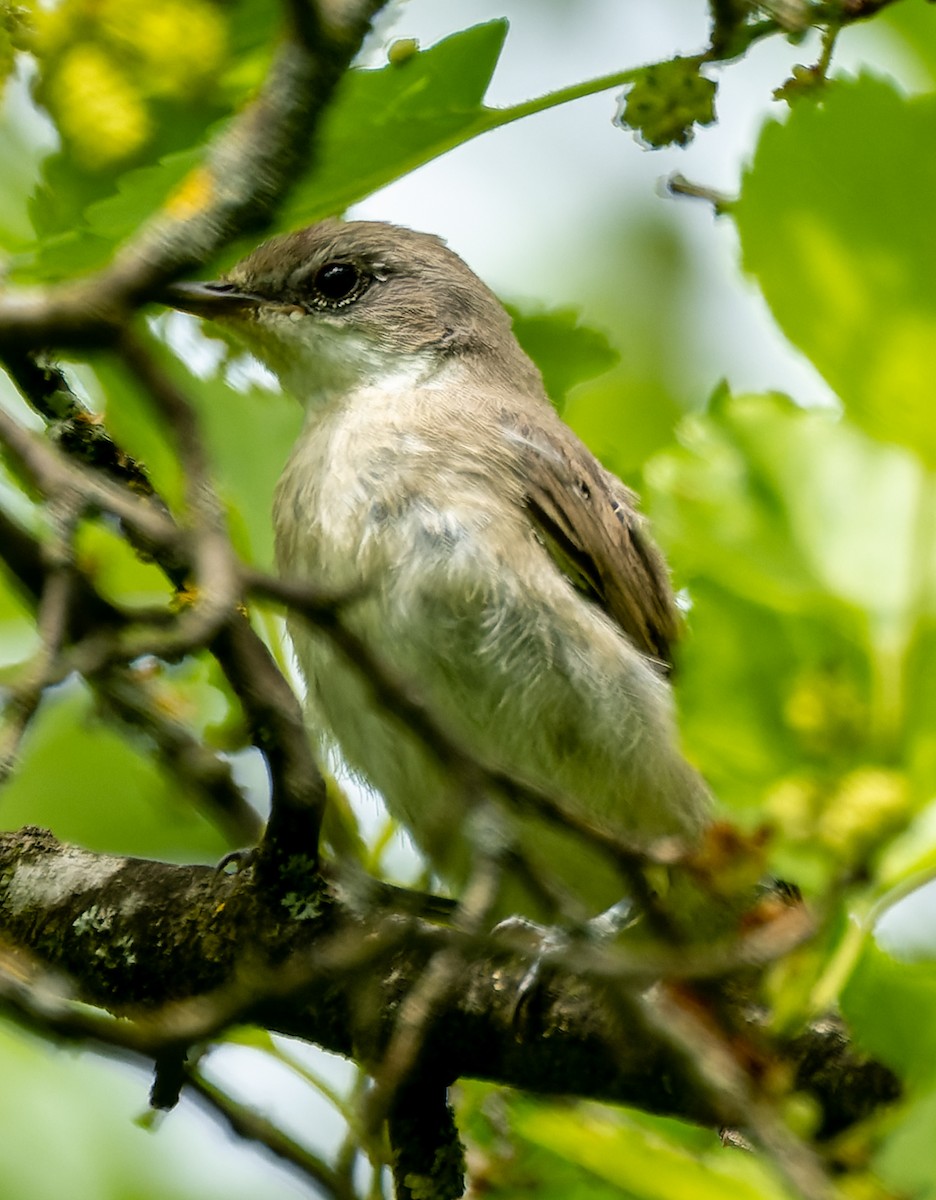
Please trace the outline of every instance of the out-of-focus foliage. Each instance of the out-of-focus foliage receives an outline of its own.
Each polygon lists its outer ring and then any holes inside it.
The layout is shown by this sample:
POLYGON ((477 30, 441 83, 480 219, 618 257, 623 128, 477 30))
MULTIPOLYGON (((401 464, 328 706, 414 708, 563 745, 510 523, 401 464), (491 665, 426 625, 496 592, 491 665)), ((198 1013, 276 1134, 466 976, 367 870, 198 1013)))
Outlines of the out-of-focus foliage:
MULTIPOLYGON (((69 685, 49 698, 23 748, 21 767, 3 792, 4 828, 35 824, 55 830, 60 838, 101 851, 148 855, 175 861, 210 861, 220 858, 229 846, 167 772, 153 761, 152 748, 142 736, 136 741, 120 734, 104 719, 84 689, 69 685)), ((201 731, 224 720, 227 698, 198 663, 154 674, 155 668, 140 667, 140 674, 157 693, 157 701, 170 713, 201 731)))
POLYGON ((137 1120, 144 1111, 145 1080, 141 1074, 89 1056, 75 1057, 4 1026, 0 1028, 0 1053, 4 1082, 0 1095, 0 1193, 8 1200, 54 1200, 65 1195, 71 1200, 250 1200, 262 1194, 266 1200, 294 1200, 297 1194, 293 1181, 276 1174, 217 1136, 205 1119, 167 1120, 156 1133, 140 1127, 137 1120), (55 1152, 49 1152, 49 1138, 54 1138, 55 1152))
MULTIPOLYGON (((217 25, 216 39, 231 38, 236 54, 233 63, 184 71, 185 54, 158 90, 146 92, 146 72, 138 91, 126 87, 109 47, 115 35, 106 20, 93 27, 99 40, 82 44, 85 0, 74 0, 77 11, 73 22, 64 21, 69 54, 78 53, 80 79, 62 86, 54 55, 37 87, 54 114, 55 107, 42 89, 76 92, 87 101, 83 119, 69 115, 90 143, 83 154, 68 143, 68 128, 59 130, 72 153, 53 157, 45 166, 45 186, 38 189, 33 203, 38 241, 11 264, 16 280, 51 279, 99 265, 157 204, 166 201, 198 159, 198 148, 213 122, 226 115, 257 81, 260 47, 268 44, 269 28, 255 16, 258 0, 245 0, 224 10, 230 30, 208 0, 198 0, 217 25), (162 103, 181 105, 181 113, 161 113, 168 128, 156 123, 162 103), (129 170, 105 172, 104 166, 129 170)), ((459 32, 426 49, 394 53, 384 68, 354 71, 343 80, 318 134, 318 169, 296 185, 278 217, 275 229, 293 228, 336 213, 424 163, 477 136, 570 99, 607 88, 614 80, 589 81, 512 106, 497 109, 483 103, 507 33, 507 22, 496 20, 459 32)), ((623 70, 617 78, 622 83, 638 79, 641 91, 660 110, 652 120, 712 120, 712 111, 696 93, 712 86, 696 72, 697 85, 690 85, 681 71, 677 81, 661 66, 662 79, 645 80, 643 72, 623 70), (679 117, 665 116, 675 104, 679 117)), ((94 21, 109 8, 92 5, 94 21)))
MULTIPOLYGON (((895 887, 936 866, 936 417, 932 401, 936 328, 936 245, 932 225, 936 98, 907 96, 883 77, 838 78, 790 93, 793 110, 761 132, 734 213, 745 267, 791 342, 813 362, 839 396, 842 411, 804 411, 795 397, 734 395, 729 382, 682 420, 666 384, 680 328, 637 330, 657 369, 641 382, 648 411, 636 426, 621 400, 610 348, 568 314, 516 313, 518 335, 541 366, 553 399, 607 463, 633 478, 638 453, 655 451, 638 483, 689 604, 677 688, 684 742, 731 819, 751 830, 765 824, 771 868, 802 886, 823 920, 817 939, 771 971, 768 991, 777 1024, 791 1028, 839 999, 860 1043, 908 1076, 909 1092, 897 1114, 852 1134, 841 1155, 850 1196, 936 1195, 931 1133, 936 1107, 932 1054, 936 985, 931 964, 904 964, 882 953, 861 921, 895 887)), ((273 46, 279 10, 265 0, 167 2, 66 0, 59 4, 0 5, 0 79, 8 88, 0 114, 0 253, 15 280, 32 283, 96 267, 185 179, 211 133, 257 86, 273 46)), ((492 1196, 719 1197, 770 1200, 787 1194, 760 1161, 721 1150, 714 1136, 675 1122, 504 1096, 487 1088, 463 1087, 460 1101, 478 1183, 492 1196)), ((538 106, 496 110, 483 103, 507 31, 495 20, 425 49, 399 45, 388 65, 349 76, 321 133, 318 171, 299 182, 279 220, 287 228, 339 210, 436 155, 538 106)), ((0 794, 4 824, 37 823, 96 849, 211 861, 224 844, 156 760, 147 740, 115 731, 84 686, 69 682, 46 698, 25 744, 21 770, 0 794)), ((142 1135, 123 1121, 111 1131, 111 1110, 70 1059, 32 1061, 33 1046, 0 1040, 0 1068, 6 1101, 0 1195, 187 1196, 212 1194, 154 1174, 153 1187, 128 1182, 127 1158, 142 1135), (50 1184, 13 1120, 29 1111, 72 1166, 67 1184, 50 1184), (60 1100, 54 1111, 26 1091, 29 1080, 60 1100)), ((269 496, 302 415, 179 318, 152 322, 165 364, 197 404, 238 549, 252 563, 270 566, 269 496)), ((156 421, 135 386, 104 354, 73 370, 73 379, 172 504, 183 490, 171 434, 156 421)), ((684 140, 713 117, 714 84, 699 73, 699 60, 683 58, 632 72, 623 120, 652 145, 684 140)), ((136 667, 167 713, 222 750, 237 751, 243 739, 224 686, 202 660, 136 667)), ((78 545, 104 593, 128 603, 166 602, 165 586, 155 569, 134 559, 112 529, 86 521, 78 545)), ((29 610, 5 575, 0 580, 0 684, 36 651, 29 610)), ((908 0, 883 18, 936 80, 936 10, 908 0)), ((0 463, 0 504, 19 520, 44 525, 31 497, 0 463)), ((632 290, 660 288, 660 272, 622 260, 632 290)), ((683 262, 675 262, 666 295, 678 296, 683 262)))
POLYGON ((464 1084, 460 1085, 459 1109, 467 1136, 472 1176, 489 1196, 507 1197, 533 1190, 544 1200, 566 1200, 569 1196, 592 1200, 667 1200, 684 1196, 699 1200, 787 1200, 791 1196, 756 1158, 724 1154, 717 1134, 682 1123, 637 1112, 605 1109, 595 1105, 546 1106, 536 1100, 477 1084, 464 1084))
POLYGON ((157 7, 143 2, 88 3, 84 0, 68 0, 52 8, 36 8, 32 48, 43 67, 37 98, 51 113, 76 164, 92 173, 130 160, 152 140, 156 126, 150 105, 162 99, 174 102, 207 98, 214 84, 226 53, 226 26, 220 9, 206 0, 167 0, 157 7))
POLYGON ((930 551, 915 535, 920 507, 929 504, 925 472, 910 453, 875 443, 833 414, 804 412, 782 397, 721 397, 702 416, 686 419, 680 431, 681 447, 656 457, 646 470, 656 521, 680 576, 690 583, 692 637, 683 651, 681 696, 685 742, 727 805, 758 820, 767 817, 781 829, 779 869, 807 885, 812 868, 828 882, 883 844, 883 838, 931 801, 935 781, 928 729, 916 715, 929 706, 929 638, 923 618, 929 604, 920 582, 930 551))
POLYGON ((35 239, 11 265, 17 279, 60 278, 101 265, 115 246, 141 222, 195 160, 208 130, 243 102, 259 83, 273 49, 278 22, 277 7, 248 0, 225 5, 212 0, 174 0, 161 4, 66 0, 57 6, 32 3, 21 10, 22 41, 33 53, 28 62, 35 65, 31 92, 54 123, 62 150, 45 158, 39 179, 28 181, 28 206, 35 239))
POLYGON ((605 373, 616 364, 619 356, 602 334, 579 323, 579 314, 574 308, 549 312, 537 311, 523 311, 508 305, 513 319, 515 335, 526 352, 539 366, 547 393, 559 411, 563 410, 568 393, 577 384, 605 373))
POLYGON ((909 445, 930 468, 936 465, 936 429, 932 417, 932 348, 936 334, 936 248, 924 198, 936 192, 936 164, 918 149, 936 137, 936 95, 907 99, 886 81, 866 74, 855 80, 837 80, 818 103, 795 104, 787 123, 766 128, 748 172, 735 214, 742 240, 745 267, 756 277, 784 333, 810 357, 846 405, 848 415, 881 440, 909 445))

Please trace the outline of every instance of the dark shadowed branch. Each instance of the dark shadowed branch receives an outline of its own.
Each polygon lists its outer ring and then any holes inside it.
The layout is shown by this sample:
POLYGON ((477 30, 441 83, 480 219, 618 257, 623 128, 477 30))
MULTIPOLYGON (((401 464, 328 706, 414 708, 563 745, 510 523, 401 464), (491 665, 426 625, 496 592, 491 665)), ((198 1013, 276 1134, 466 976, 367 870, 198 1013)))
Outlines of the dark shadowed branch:
MULTIPOLYGON (((649 991, 641 980, 630 1005, 607 1008, 603 983, 576 965, 569 974, 558 957, 522 1024, 515 1022, 515 995, 530 960, 497 937, 433 925, 389 911, 354 912, 313 874, 296 878, 296 892, 272 899, 252 865, 235 874, 92 854, 60 843, 43 831, 30 829, 0 836, 0 916, 7 941, 39 955, 44 971, 65 972, 74 993, 133 1020, 114 1021, 72 1003, 69 991, 45 982, 43 972, 4 984, 3 1003, 26 1023, 69 1040, 106 1044, 149 1058, 208 1039, 233 1022, 249 1020, 356 1058, 377 1071, 396 1035, 399 1005, 420 983, 433 956, 452 952, 462 960, 457 989, 447 991, 424 1030, 418 1057, 425 1077, 443 1085, 462 1075, 490 1079, 540 1092, 586 1095, 713 1124, 744 1115, 753 1082, 721 1078, 717 1093, 697 1066, 699 1052, 723 1055, 718 1032, 695 1024, 672 1033, 675 1015, 689 1011, 673 992, 649 991)), ((840 1027, 825 1021, 789 1043, 767 1041, 749 1020, 745 1023, 766 1061, 788 1062, 803 1089, 815 1089, 830 1132, 896 1096, 896 1084, 888 1072, 849 1051, 840 1027)))

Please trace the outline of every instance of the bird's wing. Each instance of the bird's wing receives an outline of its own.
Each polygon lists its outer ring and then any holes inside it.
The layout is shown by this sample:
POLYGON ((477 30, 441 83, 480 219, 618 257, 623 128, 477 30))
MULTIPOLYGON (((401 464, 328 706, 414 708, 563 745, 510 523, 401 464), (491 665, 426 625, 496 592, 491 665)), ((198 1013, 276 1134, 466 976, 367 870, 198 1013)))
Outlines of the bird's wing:
POLYGON ((679 619, 665 562, 645 530, 634 493, 601 466, 584 444, 565 426, 558 424, 547 430, 511 425, 505 430, 519 455, 519 469, 528 518, 554 560, 575 586, 606 611, 640 650, 668 668, 672 665, 671 648, 679 632, 679 619))

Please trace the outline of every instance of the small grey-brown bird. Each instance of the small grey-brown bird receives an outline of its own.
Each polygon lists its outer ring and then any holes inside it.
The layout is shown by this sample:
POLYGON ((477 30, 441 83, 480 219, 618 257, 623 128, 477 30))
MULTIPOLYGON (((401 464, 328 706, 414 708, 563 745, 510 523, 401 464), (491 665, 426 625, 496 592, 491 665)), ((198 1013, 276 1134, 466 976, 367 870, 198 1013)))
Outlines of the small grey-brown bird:
MULTIPOLYGON (((459 257, 435 237, 382 223, 328 221, 262 244, 218 282, 175 285, 173 304, 227 326, 306 409, 306 421, 277 488, 274 510, 278 563, 283 575, 360 593, 347 620, 401 678, 411 682, 433 713, 482 761, 543 789, 602 829, 642 844, 665 835, 696 843, 710 816, 707 790, 679 750, 667 673, 678 621, 666 567, 636 508, 635 497, 562 422, 546 395, 540 374, 517 342, 504 307, 459 257)), ((383 795, 390 812, 405 825, 440 877, 458 890, 471 864, 463 796, 424 744, 374 699, 365 679, 317 632, 296 620, 290 626, 315 726, 336 741, 346 761, 383 795)), ((558 880, 592 912, 619 900, 623 884, 604 856, 573 832, 503 803, 503 835, 533 871, 558 880)), ((500 911, 539 912, 531 892, 516 878, 506 890, 500 911)))

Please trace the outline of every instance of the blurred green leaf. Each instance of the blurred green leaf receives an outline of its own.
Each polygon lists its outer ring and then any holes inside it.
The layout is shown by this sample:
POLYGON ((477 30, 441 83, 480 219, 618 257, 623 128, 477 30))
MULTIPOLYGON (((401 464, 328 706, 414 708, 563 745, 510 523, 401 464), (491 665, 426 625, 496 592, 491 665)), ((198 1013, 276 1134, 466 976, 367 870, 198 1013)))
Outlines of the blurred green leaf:
POLYGON ((178 782, 156 765, 144 738, 135 743, 96 716, 93 703, 83 686, 67 684, 46 697, 25 738, 19 768, 1 792, 4 827, 13 829, 25 824, 37 824, 53 829, 58 837, 97 851, 140 855, 179 861, 216 861, 229 848, 223 837, 201 816, 191 797, 185 795, 178 782))
POLYGON ((865 1051, 891 1066, 904 1078, 917 1083, 933 1084, 936 1079, 936 962, 899 962, 878 947, 874 939, 868 936, 860 957, 840 998, 842 1012, 858 1042, 865 1051))
POLYGON ((902 1107, 898 1114, 890 1119, 887 1137, 873 1161, 873 1169, 876 1177, 900 1196, 913 1197, 913 1200, 932 1200, 936 1195, 933 1165, 933 1132, 936 1127, 936 1091, 930 1089, 902 1107))
POLYGON ((692 635, 680 649, 677 683, 682 736, 687 749, 703 771, 723 805, 762 817, 764 790, 800 764, 800 748, 786 718, 785 701, 795 685, 800 663, 797 643, 784 617, 702 579, 692 583, 692 635))
POLYGON ((886 6, 881 15, 883 22, 898 34, 902 42, 915 56, 932 81, 936 84, 936 40, 933 29, 933 14, 931 0, 904 0, 904 2, 886 6))
POLYGON ((684 743, 724 804, 747 821, 768 819, 783 835, 771 849, 775 865, 810 890, 829 883, 841 865, 880 851, 933 795, 936 765, 928 703, 932 695, 932 547, 919 538, 917 523, 932 503, 927 481, 911 454, 875 443, 830 412, 804 412, 779 397, 722 397, 708 414, 687 418, 678 431, 682 446, 659 455, 647 465, 645 494, 655 527, 691 597, 692 636, 681 649, 677 686, 684 743))
POLYGON ((875 436, 911 447, 930 466, 936 465, 936 425, 932 418, 933 370, 932 349, 936 336, 936 247, 928 206, 919 199, 936 194, 936 160, 919 149, 936 141, 936 96, 906 98, 889 82, 864 74, 856 80, 843 79, 822 93, 822 104, 799 103, 784 124, 766 124, 733 214, 740 232, 745 269, 755 275, 776 318, 789 339, 809 356, 845 404, 849 413, 875 436))
POLYGON ((476 1177, 482 1178, 485 1194, 498 1199, 534 1192, 539 1200, 673 1200, 676 1196, 701 1200, 780 1200, 790 1195, 779 1186, 769 1169, 752 1156, 726 1153, 714 1132, 672 1119, 579 1102, 562 1104, 494 1089, 480 1083, 459 1083, 458 1119, 470 1138, 469 1151, 476 1177))
POLYGON ((187 5, 181 0, 155 7, 137 0, 135 4, 111 5, 62 4, 43 16, 37 53, 39 76, 34 88, 58 113, 90 147, 114 151, 113 122, 119 142, 122 104, 125 123, 136 124, 143 139, 134 151, 93 167, 76 155, 71 144, 47 157, 28 206, 33 236, 14 261, 14 277, 21 282, 55 280, 100 267, 119 243, 168 197, 189 167, 201 158, 206 137, 258 85, 272 53, 273 39, 282 15, 263 0, 233 0, 222 5, 203 0, 187 5), (117 92, 105 94, 108 75, 117 92), (85 63, 75 79, 76 57, 85 63))
POLYGON ((634 481, 648 458, 672 444, 673 432, 684 412, 678 403, 674 392, 656 372, 630 360, 626 360, 602 376, 575 385, 562 411, 563 418, 607 467, 626 481, 634 481))
POLYGON ((158 201, 165 198, 202 159, 202 146, 188 148, 160 158, 158 163, 138 168, 123 175, 117 180, 117 192, 89 205, 83 212, 88 234, 98 238, 105 248, 125 238, 135 231, 150 214, 158 201))
POLYGON ((885 890, 901 885, 909 885, 915 879, 930 878, 936 866, 936 802, 925 808, 889 846, 879 862, 878 881, 881 888, 885 890))
MULTIPOLYGON (((195 374, 186 360, 201 368, 210 369, 216 339, 205 339, 197 332, 194 319, 173 314, 173 321, 186 323, 184 348, 172 354, 161 341, 151 340, 150 349, 178 384, 196 412, 207 449, 212 475, 227 506, 231 532, 238 552, 257 565, 270 569, 273 564, 272 507, 274 488, 302 426, 304 411, 294 398, 279 391, 274 381, 268 389, 249 382, 242 369, 244 356, 220 363, 213 374, 195 374)), ((121 371, 106 363, 98 372, 98 379, 107 384, 110 395, 107 424, 147 467, 159 490, 181 506, 181 479, 171 446, 143 395, 121 371)))
POLYGON ((559 412, 563 411, 568 391, 577 384, 607 372, 618 362, 619 354, 611 346, 604 334, 580 322, 580 313, 574 308, 547 310, 526 310, 513 306, 507 306, 513 320, 514 333, 523 348, 541 371, 547 393, 559 412))
POLYGON ((38 634, 35 627, 35 614, 27 605, 14 582, 10 580, 5 570, 0 567, 0 683, 6 683, 10 677, 12 664, 18 664, 38 649, 38 634))
POLYGON ((5 1085, 0 1090, 0 1194, 7 1200, 152 1200, 254 1200, 260 1194, 267 1200, 285 1200, 296 1196, 295 1181, 273 1174, 267 1164, 242 1153, 232 1154, 230 1141, 212 1137, 203 1117, 185 1102, 155 1133, 141 1130, 134 1120, 145 1108, 146 1080, 144 1072, 130 1071, 126 1065, 44 1044, 0 1022, 0 1071, 5 1085), (39 1153, 41 1138, 54 1139, 54 1153, 39 1153))
POLYGON ((154 413, 144 388, 117 360, 109 356, 98 355, 90 365, 76 370, 79 380, 89 393, 92 406, 105 414, 108 431, 119 446, 133 457, 146 473, 156 490, 172 509, 178 509, 182 501, 184 483, 171 432, 165 429, 154 413))
MULTIPOLYGON (((516 1114, 550 1104, 545 1101, 534 1101, 471 1081, 461 1081, 458 1086, 458 1111, 459 1127, 466 1139, 473 1180, 480 1182, 485 1194, 495 1200, 506 1200, 523 1195, 535 1195, 538 1200, 622 1200, 622 1189, 605 1181, 560 1155, 551 1153, 513 1129, 516 1114)), ((577 1104, 569 1113, 570 1118, 579 1111, 577 1104)))
POLYGON ((431 47, 380 69, 352 71, 341 83, 335 104, 328 110, 319 135, 318 163, 311 176, 300 184, 287 201, 280 223, 291 228, 343 211, 349 205, 490 126, 494 110, 485 109, 482 103, 507 35, 507 21, 496 20, 456 33, 431 47))
POLYGON ((227 505, 238 550, 257 565, 268 569, 273 567, 272 505, 274 488, 301 428, 304 417, 303 408, 291 396, 253 386, 236 388, 217 377, 204 380, 183 379, 183 384, 198 413, 215 475, 227 505))
POLYGON ((920 512, 931 504, 923 474, 911 456, 873 443, 828 413, 802 411, 780 397, 743 397, 726 400, 710 415, 688 418, 679 431, 682 448, 660 455, 647 466, 646 479, 653 490, 654 520, 683 571, 693 575, 703 573, 751 599, 785 611, 823 611, 833 599, 863 614, 882 635, 907 630, 921 613, 920 578, 929 561, 927 548, 919 543, 915 531, 920 512))
POLYGON ((115 527, 97 522, 85 522, 80 526, 75 546, 79 567, 89 575, 96 588, 109 600, 127 605, 168 604, 172 594, 171 588, 161 570, 151 563, 142 561, 115 527))
POLYGON ((715 1135, 710 1135, 708 1150, 696 1155, 664 1136, 661 1128, 655 1132, 630 1123, 625 1115, 605 1113, 591 1106, 579 1106, 573 1111, 531 1106, 515 1117, 513 1125, 517 1132, 550 1154, 574 1164, 636 1200, 668 1200, 681 1195, 696 1200, 780 1200, 791 1196, 772 1176, 766 1164, 750 1156, 726 1155, 715 1135))
POLYGON ((5 102, 0 108, 0 160, 4 165, 4 177, 3 186, 0 190, 0 247, 7 252, 15 252, 25 247, 32 238, 32 229, 28 214, 28 198, 36 180, 36 152, 23 137, 10 115, 8 106, 5 102))

